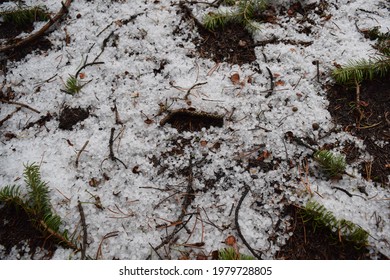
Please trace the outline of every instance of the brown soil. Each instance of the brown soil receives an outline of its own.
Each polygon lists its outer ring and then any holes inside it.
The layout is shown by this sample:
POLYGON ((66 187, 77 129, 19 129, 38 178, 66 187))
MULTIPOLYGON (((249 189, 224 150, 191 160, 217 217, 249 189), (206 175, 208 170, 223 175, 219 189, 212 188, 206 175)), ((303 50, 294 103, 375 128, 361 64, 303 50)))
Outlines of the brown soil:
POLYGON ((59 128, 61 129, 68 130, 72 130, 74 125, 75 125, 79 122, 89 117, 89 113, 88 109, 78 108, 71 108, 67 106, 65 106, 60 113, 59 120, 59 128))
POLYGON ((28 258, 34 259, 38 249, 44 249, 45 251, 44 255, 38 256, 43 259, 50 259, 56 249, 55 243, 46 237, 42 235, 42 233, 33 227, 31 222, 29 221, 29 217, 25 214, 23 210, 9 206, 0 207, 0 243, 4 248, 6 255, 10 253, 13 247, 15 246, 20 256, 28 255, 28 258), (23 247, 28 244, 29 251, 26 251, 23 247))
POLYGON ((385 186, 389 186, 390 166, 390 111, 389 107, 390 101, 390 74, 386 77, 365 82, 361 85, 360 92, 361 107, 362 116, 356 108, 356 88, 336 85, 329 90, 328 98, 330 103, 328 109, 332 116, 335 123, 342 125, 344 131, 346 131, 358 137, 363 140, 366 147, 366 151, 373 157, 372 161, 362 163, 361 171, 367 180, 372 180, 385 186), (357 124, 360 118, 360 124, 357 124))
MULTIPOLYGON (((282 247, 276 256, 277 259, 298 260, 362 260, 371 259, 367 248, 356 248, 355 244, 341 239, 333 232, 327 228, 321 228, 315 227, 313 221, 304 221, 299 208, 292 206, 289 206, 287 211, 293 220, 293 236, 288 241, 286 245, 282 247)), ((386 259, 383 255, 381 259, 386 259)))

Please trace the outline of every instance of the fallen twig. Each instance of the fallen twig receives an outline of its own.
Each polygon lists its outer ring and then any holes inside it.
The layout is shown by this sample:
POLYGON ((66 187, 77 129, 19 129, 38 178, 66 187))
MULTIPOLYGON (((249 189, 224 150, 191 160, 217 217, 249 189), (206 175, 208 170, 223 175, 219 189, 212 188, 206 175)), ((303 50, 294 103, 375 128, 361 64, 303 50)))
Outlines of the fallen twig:
POLYGON ((187 91, 186 95, 184 97, 185 101, 186 99, 187 101, 189 94, 190 96, 191 90, 200 85, 203 85, 208 83, 206 82, 201 82, 197 83, 190 87, 187 91))
POLYGON ((255 251, 249 244, 246 240, 241 231, 238 220, 239 212, 241 205, 247 194, 249 193, 250 189, 247 185, 237 205, 235 213, 235 223, 237 232, 239 236, 248 249, 257 259, 261 259, 261 255, 260 255, 257 253, 255 251))
POLYGON ((107 233, 102 239, 98 247, 98 248, 95 258, 96 260, 100 258, 102 258, 102 245, 105 240, 109 238, 118 236, 119 231, 115 231, 113 232, 107 233))
POLYGON ((41 112, 33 108, 28 105, 18 102, 2 99, 0 99, 0 102, 10 104, 17 105, 28 109, 34 112, 39 114, 41 112))
POLYGON ((89 141, 88 139, 78 153, 76 159, 75 164, 76 168, 78 167, 79 159, 81 154, 84 150, 88 144, 89 142, 89 141))
POLYGON ((109 158, 113 161, 119 161, 127 170, 127 168, 126 164, 114 155, 113 147, 114 137, 115 127, 111 128, 111 133, 109 143, 109 158))
POLYGON ((78 201, 78 208, 80 215, 80 219, 83 231, 83 241, 81 249, 81 259, 84 260, 85 260, 86 255, 87 237, 87 227, 85 219, 85 216, 82 205, 80 201, 78 201))
POLYGON ((116 100, 114 100, 114 108, 113 106, 112 111, 114 111, 115 115, 115 124, 119 124, 122 125, 123 123, 120 118, 119 115, 118 108, 117 110, 116 100))
POLYGON ((265 97, 268 98, 273 92, 274 88, 274 84, 273 75, 271 71, 267 66, 266 68, 269 74, 270 78, 270 90, 269 88, 268 92, 265 97))

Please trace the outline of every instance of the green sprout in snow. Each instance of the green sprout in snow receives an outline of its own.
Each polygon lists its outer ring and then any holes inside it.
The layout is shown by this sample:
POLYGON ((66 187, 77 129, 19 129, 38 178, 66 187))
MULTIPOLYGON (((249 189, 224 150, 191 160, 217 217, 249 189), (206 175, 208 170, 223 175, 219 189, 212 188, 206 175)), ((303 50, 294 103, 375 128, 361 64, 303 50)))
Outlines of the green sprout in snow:
POLYGON ((218 256, 219 260, 255 260, 255 258, 254 257, 243 254, 238 253, 234 248, 230 247, 226 248, 225 248, 218 251, 218 256))
MULTIPOLYGON (((232 22, 244 25, 244 26, 250 30, 257 29, 253 22, 257 14, 262 12, 266 9, 268 1, 266 0, 241 0, 236 3, 236 7, 232 11, 211 13, 207 14, 204 18, 204 25, 207 29, 212 30, 223 27, 232 22)), ((233 4, 231 0, 225 4, 233 4)))
POLYGON ((342 176, 340 175, 345 174, 346 165, 346 161, 344 156, 340 155, 335 155, 331 152, 327 150, 320 150, 314 153, 314 158, 319 164, 321 168, 329 178, 336 178, 342 176))

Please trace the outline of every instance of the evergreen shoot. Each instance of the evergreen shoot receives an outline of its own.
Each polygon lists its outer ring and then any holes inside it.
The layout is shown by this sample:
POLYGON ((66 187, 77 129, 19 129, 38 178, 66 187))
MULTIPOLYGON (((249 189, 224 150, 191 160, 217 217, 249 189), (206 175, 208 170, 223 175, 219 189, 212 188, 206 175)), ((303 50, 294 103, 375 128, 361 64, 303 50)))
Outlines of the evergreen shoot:
POLYGON ((309 201, 306 205, 301 212, 305 223, 311 222, 313 226, 314 230, 325 227, 335 233, 336 238, 342 241, 347 241, 352 242, 359 248, 366 246, 368 242, 367 240, 369 235, 369 233, 359 226, 350 221, 343 219, 338 220, 331 211, 327 210, 324 206, 317 202, 313 201, 309 201))
POLYGON ((384 33, 379 32, 379 28, 374 28, 365 32, 367 37, 372 40, 377 40, 375 47, 380 53, 375 57, 370 59, 365 59, 350 61, 346 66, 342 67, 335 68, 332 73, 332 77, 333 76, 337 83, 344 84, 348 84, 359 85, 362 81, 367 80, 371 80, 375 78, 381 78, 385 76, 390 73, 390 32, 384 33))
POLYGON ((332 74, 335 79, 337 83, 344 84, 358 84, 364 80, 371 80, 377 77, 381 78, 390 72, 390 55, 381 55, 377 57, 369 60, 363 59, 356 61, 352 61, 347 65, 341 68, 337 68, 333 70, 332 74))
POLYGON ((60 232, 59 230, 62 223, 61 218, 57 215, 53 213, 49 197, 49 189, 46 182, 42 181, 38 165, 34 164, 25 165, 24 174, 24 179, 27 189, 27 194, 23 196, 19 186, 11 185, 13 186, 6 186, 0 190, 0 202, 2 202, 9 206, 14 206, 24 211, 28 216, 33 226, 49 237, 55 238, 57 242, 66 246, 74 249, 78 248, 67 238, 67 232, 60 232))
POLYGON ((79 93, 84 85, 82 84, 81 83, 77 77, 72 75, 69 75, 68 79, 67 79, 65 84, 65 88, 64 92, 65 92, 71 95, 75 95, 75 94, 79 93))
POLYGON ((340 155, 335 155, 331 152, 327 150, 319 150, 314 153, 314 158, 319 164, 321 168, 325 173, 328 177, 333 178, 339 177, 340 175, 345 174, 346 165, 346 161, 344 156, 340 155))
POLYGON ((254 257, 243 254, 238 253, 234 248, 230 247, 226 248, 225 248, 218 251, 218 256, 219 260, 255 260, 255 258, 254 257))
MULTIPOLYGON (((206 29, 213 30, 223 27, 232 22, 237 24, 241 24, 250 30, 256 29, 256 27, 253 23, 255 17, 266 9, 268 1, 266 0, 240 0, 234 3, 236 7, 233 7, 231 11, 223 12, 210 13, 205 16, 203 22, 206 29)), ((230 1, 224 4, 234 4, 230 1)))

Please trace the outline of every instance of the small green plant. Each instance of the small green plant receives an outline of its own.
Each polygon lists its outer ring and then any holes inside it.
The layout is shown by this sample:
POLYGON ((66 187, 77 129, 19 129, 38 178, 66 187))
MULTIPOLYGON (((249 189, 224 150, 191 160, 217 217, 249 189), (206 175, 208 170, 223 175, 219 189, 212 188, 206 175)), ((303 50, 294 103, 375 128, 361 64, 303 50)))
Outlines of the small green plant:
POLYGON ((348 84, 359 85, 362 81, 367 80, 371 80, 377 77, 381 78, 390 73, 390 32, 384 33, 379 32, 379 28, 375 26, 375 28, 365 31, 365 36, 372 40, 377 40, 375 47, 379 52, 377 56, 370 59, 365 59, 350 61, 346 66, 342 67, 335 68, 332 73, 332 77, 333 76, 337 83, 344 84, 348 84))
POLYGON ((236 248, 229 247, 227 248, 225 248, 218 251, 218 256, 219 260, 255 260, 255 258, 251 256, 243 254, 241 254, 234 249, 236 248))
POLYGON ((239 0, 238 2, 230 1, 225 1, 225 4, 231 5, 235 4, 236 7, 231 11, 226 12, 208 13, 204 18, 204 25, 207 29, 212 30, 226 26, 230 22, 241 24, 243 25, 251 31, 257 28, 253 23, 256 15, 262 12, 266 9, 268 1, 266 0, 239 0))
POLYGON ((33 226, 48 236, 56 239, 59 243, 71 248, 76 249, 76 246, 68 239, 66 231, 60 233, 60 227, 62 223, 61 218, 57 215, 53 213, 49 197, 49 189, 46 182, 42 181, 39 170, 39 166, 35 164, 31 164, 29 165, 25 165, 24 174, 24 180, 27 187, 27 194, 23 195, 19 186, 14 185, 10 186, 6 186, 0 190, 0 202, 2 202, 9 206, 14 206, 18 209, 22 209, 28 216, 33 226))
POLYGON ((338 220, 331 211, 327 210, 324 206, 319 203, 315 201, 309 201, 300 213, 301 213, 305 223, 311 222, 315 231, 318 228, 326 227, 336 234, 337 238, 341 241, 346 241, 353 242, 356 247, 359 248, 366 246, 368 242, 367 240, 369 235, 370 234, 359 226, 350 221, 344 219, 338 220))
POLYGON ((81 82, 76 76, 70 75, 69 76, 65 83, 65 89, 63 90, 62 91, 68 94, 73 95, 74 95, 80 92, 81 90, 88 82, 84 83, 81 83, 81 82))
POLYGON ((15 25, 15 26, 22 27, 30 24, 36 21, 45 21, 49 20, 49 16, 47 11, 45 8, 37 6, 33 6, 35 7, 19 7, 16 9, 8 10, 0 12, 0 15, 5 23, 11 23, 15 25))
POLYGON ((329 178, 336 178, 341 176, 341 175, 347 173, 345 172, 346 166, 346 161, 344 156, 340 155, 335 155, 331 152, 327 150, 319 150, 314 153, 314 160, 318 162, 321 168, 329 178))

